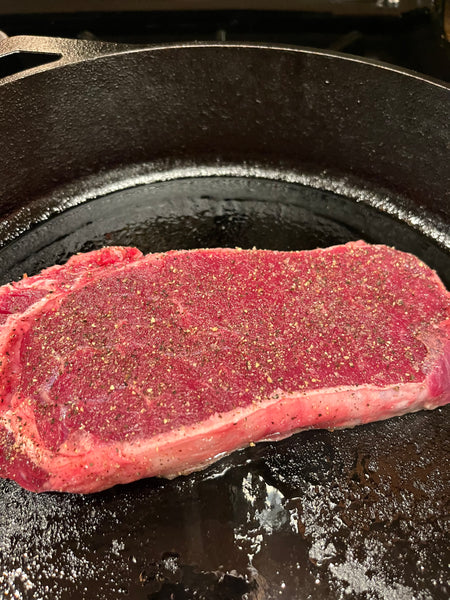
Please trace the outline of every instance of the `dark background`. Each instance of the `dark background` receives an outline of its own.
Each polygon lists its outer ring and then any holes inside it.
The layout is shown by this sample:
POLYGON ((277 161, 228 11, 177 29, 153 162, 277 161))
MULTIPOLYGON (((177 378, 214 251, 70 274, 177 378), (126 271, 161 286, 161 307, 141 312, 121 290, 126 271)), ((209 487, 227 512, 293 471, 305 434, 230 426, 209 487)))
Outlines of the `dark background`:
POLYGON ((234 0, 157 0, 150 1, 126 0, 72 0, 61 2, 54 0, 3 0, 0 4, 0 29, 8 36, 25 34, 111 41, 142 44, 196 40, 239 40, 291 44, 342 51, 369 58, 375 58, 445 80, 450 81, 450 1, 444 0, 283 0, 238 1, 234 0))

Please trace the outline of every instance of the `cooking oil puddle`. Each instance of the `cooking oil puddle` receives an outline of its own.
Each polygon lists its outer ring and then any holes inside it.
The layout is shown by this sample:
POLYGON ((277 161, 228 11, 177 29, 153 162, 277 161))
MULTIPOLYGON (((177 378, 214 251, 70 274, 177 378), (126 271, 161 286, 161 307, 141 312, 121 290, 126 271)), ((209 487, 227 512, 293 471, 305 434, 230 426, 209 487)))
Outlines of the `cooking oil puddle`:
POLYGON ((282 530, 286 526, 296 528, 295 517, 284 507, 285 497, 278 489, 269 484, 259 475, 255 475, 250 472, 242 479, 242 500, 248 504, 245 522, 234 528, 234 537, 237 548, 247 553, 250 568, 252 565, 254 556, 260 552, 265 537, 282 530))

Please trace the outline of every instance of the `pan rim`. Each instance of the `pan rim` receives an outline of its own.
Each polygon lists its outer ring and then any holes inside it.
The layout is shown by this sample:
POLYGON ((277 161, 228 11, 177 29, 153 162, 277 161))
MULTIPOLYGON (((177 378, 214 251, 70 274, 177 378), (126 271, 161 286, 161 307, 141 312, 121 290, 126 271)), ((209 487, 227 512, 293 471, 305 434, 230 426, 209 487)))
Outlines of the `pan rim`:
POLYGON ((222 41, 199 41, 170 43, 150 45, 133 45, 103 42, 94 42, 64 38, 56 38, 24 35, 8 38, 0 44, 0 57, 20 52, 36 52, 60 54, 61 58, 55 61, 16 73, 0 79, 0 87, 37 75, 43 72, 60 69, 65 67, 125 55, 182 50, 220 49, 225 50, 240 48, 244 50, 255 50, 316 56, 340 60, 344 62, 365 65, 372 68, 379 69, 419 81, 424 84, 450 92, 450 83, 418 72, 411 69, 397 66, 377 59, 365 58, 337 51, 289 44, 273 44, 258 42, 222 41))

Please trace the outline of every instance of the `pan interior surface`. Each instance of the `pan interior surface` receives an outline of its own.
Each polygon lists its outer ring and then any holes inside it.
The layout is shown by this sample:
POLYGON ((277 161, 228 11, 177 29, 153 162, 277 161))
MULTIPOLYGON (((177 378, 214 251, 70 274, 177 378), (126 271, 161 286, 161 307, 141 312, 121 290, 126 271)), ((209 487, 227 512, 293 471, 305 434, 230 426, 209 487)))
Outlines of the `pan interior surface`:
MULTIPOLYGON (((446 521, 449 490, 449 407, 341 431, 307 431, 277 443, 265 443, 235 453, 201 472, 171 481, 148 479, 88 496, 51 493, 35 495, 6 480, 0 480, 0 589, 1 597, 72 599, 171 599, 265 600, 280 598, 428 600, 448 598, 446 521)), ((0 250, 1 284, 67 260, 72 254, 110 245, 133 245, 146 252, 186 248, 229 246, 298 250, 329 246, 359 239, 391 245, 416 254, 437 272, 450 288, 449 252, 428 237, 375 208, 327 191, 280 181, 239 177, 202 177, 154 183, 116 192, 79 205, 39 224, 0 250)))
POLYGON ((447 269, 450 252, 439 246, 436 242, 386 213, 338 194, 303 185, 274 180, 242 177, 193 177, 138 186, 112 193, 79 205, 41 223, 0 250, 1 265, 0 284, 21 278, 23 274, 32 275, 49 266, 66 262, 72 254, 112 245, 137 246, 143 253, 206 247, 253 247, 276 250, 303 250, 340 244, 353 240, 363 239, 368 242, 387 244, 416 255, 438 272, 446 285, 450 288, 450 276, 447 269))

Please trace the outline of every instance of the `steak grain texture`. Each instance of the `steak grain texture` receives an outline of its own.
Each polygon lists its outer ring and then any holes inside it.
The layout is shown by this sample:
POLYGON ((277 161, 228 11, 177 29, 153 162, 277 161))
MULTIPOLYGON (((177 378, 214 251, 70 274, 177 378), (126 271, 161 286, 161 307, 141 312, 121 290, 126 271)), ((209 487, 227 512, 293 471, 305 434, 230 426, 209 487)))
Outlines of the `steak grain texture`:
POLYGON ((264 439, 276 439, 307 428, 342 428, 442 405, 450 401, 450 296, 435 273, 415 257, 387 247, 355 243, 303 252, 227 249, 179 251, 143 256, 137 249, 112 247, 72 257, 66 265, 52 267, 35 276, 0 288, 0 475, 34 491, 52 490, 87 493, 150 476, 174 477, 201 468, 226 453, 264 439))

